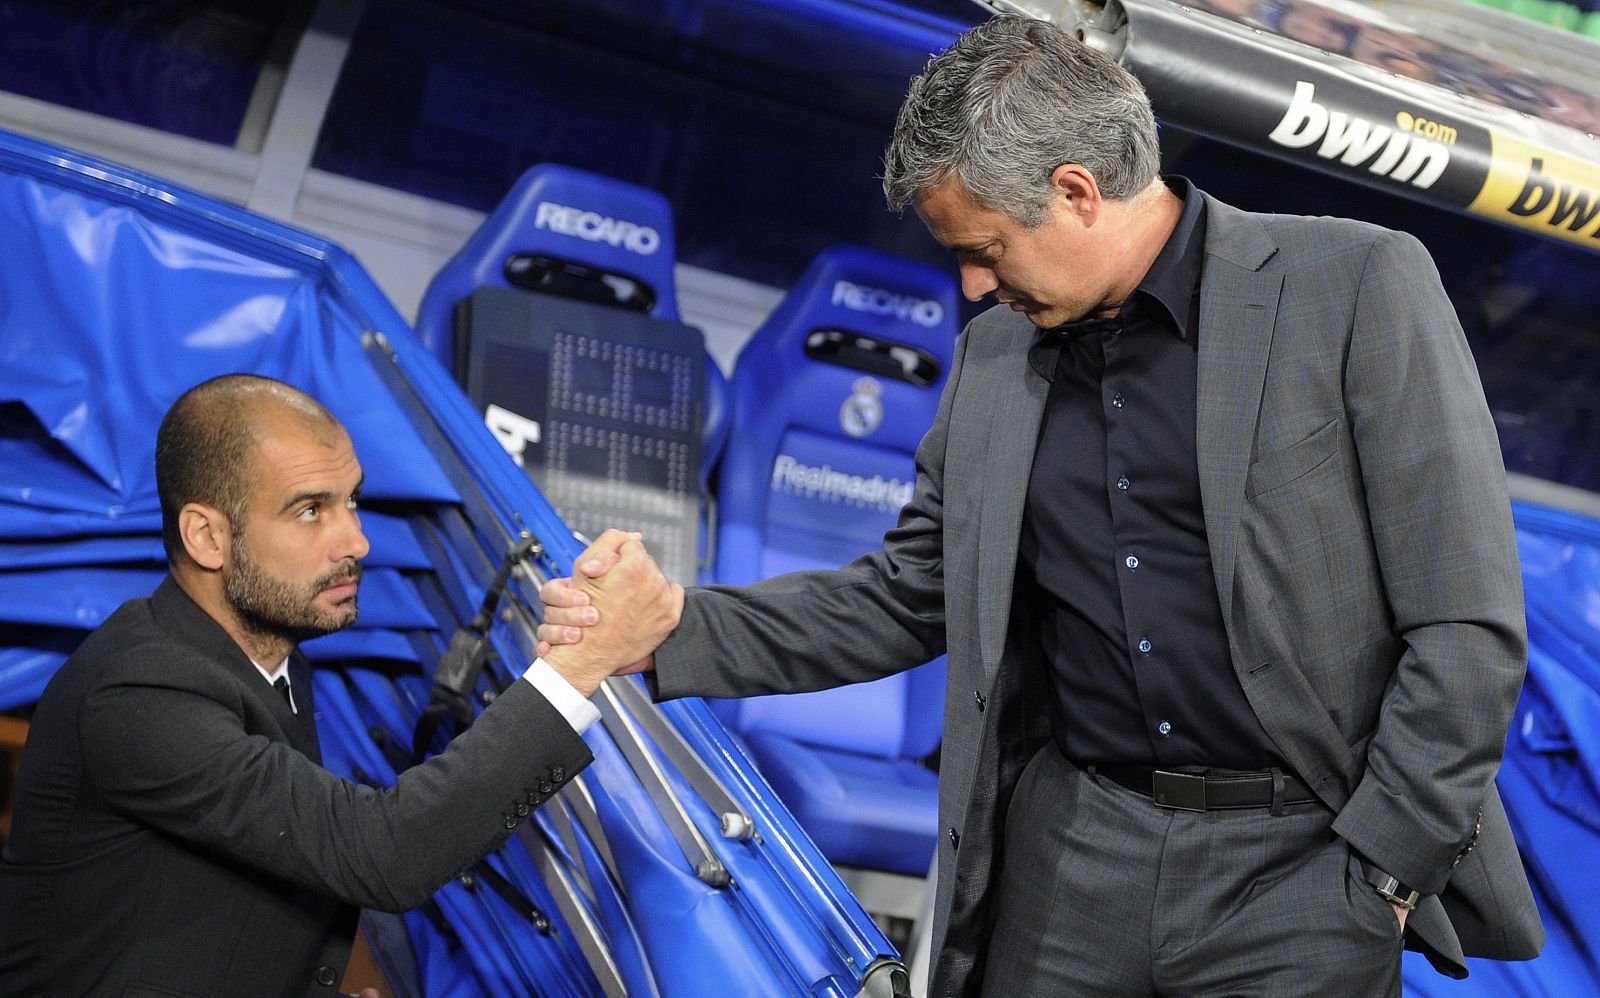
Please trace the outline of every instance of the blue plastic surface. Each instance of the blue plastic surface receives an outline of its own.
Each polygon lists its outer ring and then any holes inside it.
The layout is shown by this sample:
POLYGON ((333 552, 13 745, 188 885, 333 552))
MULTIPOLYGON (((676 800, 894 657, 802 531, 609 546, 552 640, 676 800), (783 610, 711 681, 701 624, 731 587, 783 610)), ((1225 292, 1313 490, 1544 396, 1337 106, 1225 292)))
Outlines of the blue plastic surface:
POLYGON ((794 739, 757 730, 745 735, 751 751, 773 788, 812 837, 827 848, 849 857, 852 865, 922 876, 931 860, 929 843, 938 838, 937 791, 939 775, 915 759, 889 760, 818 749, 794 739))

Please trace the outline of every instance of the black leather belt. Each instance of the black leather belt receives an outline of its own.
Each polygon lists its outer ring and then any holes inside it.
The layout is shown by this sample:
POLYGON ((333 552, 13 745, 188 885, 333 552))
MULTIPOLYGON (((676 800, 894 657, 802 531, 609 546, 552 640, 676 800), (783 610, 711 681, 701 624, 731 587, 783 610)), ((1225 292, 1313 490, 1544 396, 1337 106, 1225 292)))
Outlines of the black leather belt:
POLYGON ((1150 798, 1158 807, 1191 811, 1226 810, 1271 807, 1312 802, 1318 799, 1304 783, 1292 775, 1275 770, 1252 772, 1210 771, 1201 774, 1159 770, 1141 766, 1086 765, 1080 768, 1091 774, 1103 776, 1128 789, 1150 798))

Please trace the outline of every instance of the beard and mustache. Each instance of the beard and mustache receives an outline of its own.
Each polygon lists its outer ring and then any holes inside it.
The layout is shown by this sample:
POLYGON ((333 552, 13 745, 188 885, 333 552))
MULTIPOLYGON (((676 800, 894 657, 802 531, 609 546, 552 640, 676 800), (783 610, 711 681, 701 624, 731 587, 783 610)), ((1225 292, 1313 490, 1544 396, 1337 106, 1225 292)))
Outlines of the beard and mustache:
POLYGON ((362 568, 353 559, 304 586, 272 576, 250 557, 241 531, 232 538, 233 571, 225 578, 225 596, 244 627, 253 634, 284 638, 296 644, 349 627, 357 618, 357 600, 354 596, 330 609, 325 609, 316 604, 319 594, 329 587, 361 580, 362 568))

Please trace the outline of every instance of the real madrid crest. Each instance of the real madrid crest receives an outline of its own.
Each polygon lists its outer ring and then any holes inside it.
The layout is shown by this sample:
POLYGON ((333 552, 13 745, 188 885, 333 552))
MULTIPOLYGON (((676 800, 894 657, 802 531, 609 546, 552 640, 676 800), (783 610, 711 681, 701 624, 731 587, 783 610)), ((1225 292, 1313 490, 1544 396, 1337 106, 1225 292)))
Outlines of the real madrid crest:
POLYGON ((881 398, 882 386, 875 378, 863 377, 853 382, 852 393, 843 402, 839 411, 839 421, 842 429, 852 437, 864 437, 875 431, 883 420, 883 408, 881 398))

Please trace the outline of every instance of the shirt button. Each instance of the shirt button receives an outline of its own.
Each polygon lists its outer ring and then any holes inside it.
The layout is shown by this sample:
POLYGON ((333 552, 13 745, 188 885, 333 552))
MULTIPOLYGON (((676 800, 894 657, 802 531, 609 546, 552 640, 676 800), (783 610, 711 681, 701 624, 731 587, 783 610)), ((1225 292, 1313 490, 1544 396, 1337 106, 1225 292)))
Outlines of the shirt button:
POLYGON ((316 972, 316 980, 319 985, 326 987, 331 987, 337 983, 337 974, 331 966, 323 965, 318 968, 316 972))
POLYGON ((959 849, 960 835, 953 826, 947 830, 948 837, 953 849, 959 849))
POLYGON ((984 712, 986 705, 986 699, 981 692, 974 690, 973 694, 978 712, 984 712))
POLYGON ((1124 407, 1125 402, 1124 397, 1119 391, 1112 396, 1112 404, 1114 407, 1119 409, 1124 407))
POLYGON ((1169 736, 1173 727, 1168 721, 1161 721, 1157 726, 1158 733, 1163 736, 1169 736))
POLYGON ((1131 482, 1126 476, 1122 476, 1117 480, 1116 485, 1119 490, 1126 492, 1131 488, 1131 482))
POLYGON ((1150 654, 1153 649, 1153 643, 1147 638, 1142 638, 1137 645, 1138 649, 1141 653, 1146 655, 1150 654))
POLYGON ((1135 555, 1130 555, 1125 558, 1125 565, 1130 570, 1136 570, 1139 565, 1139 560, 1135 555))

